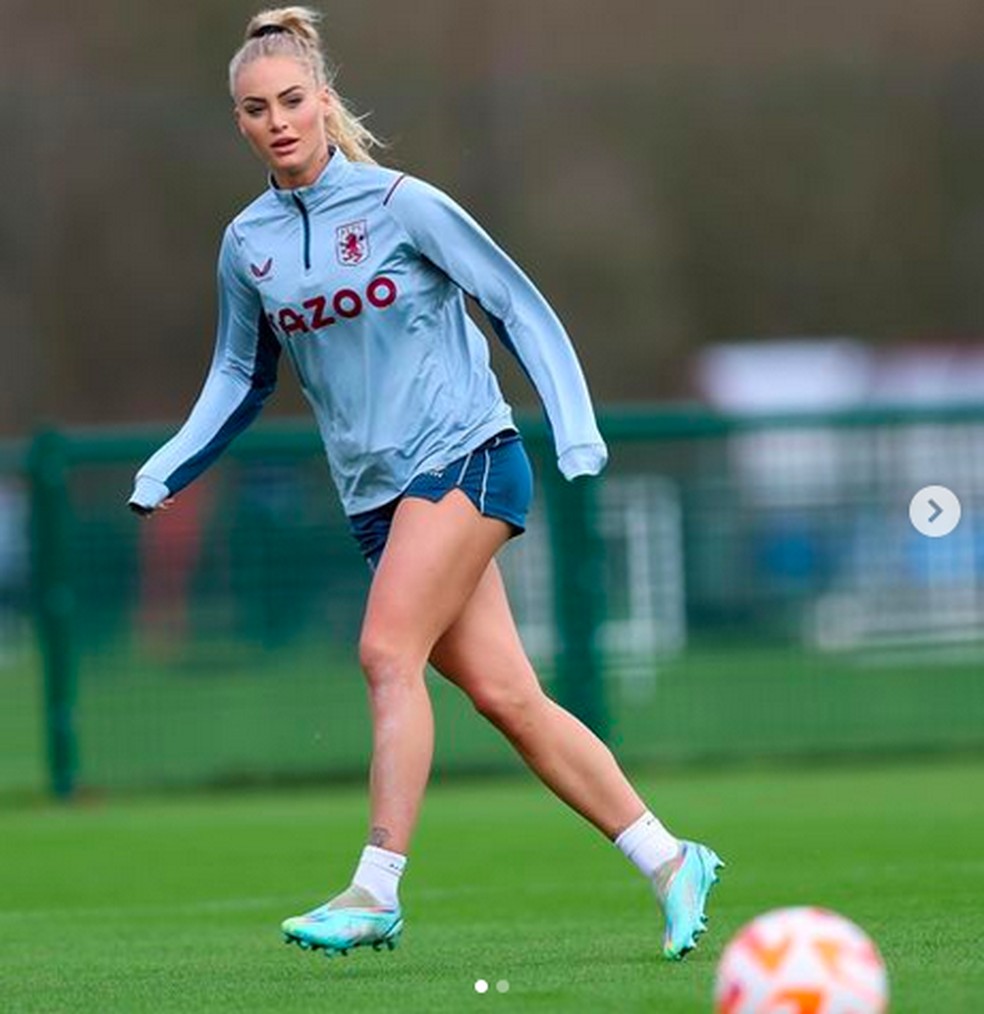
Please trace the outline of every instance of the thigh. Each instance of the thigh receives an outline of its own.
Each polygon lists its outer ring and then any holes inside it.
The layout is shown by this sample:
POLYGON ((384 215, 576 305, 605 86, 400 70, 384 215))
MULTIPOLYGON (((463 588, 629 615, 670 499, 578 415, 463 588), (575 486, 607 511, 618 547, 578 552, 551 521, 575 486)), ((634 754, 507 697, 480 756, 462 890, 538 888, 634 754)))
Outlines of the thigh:
POLYGON ((540 691, 539 681, 520 639, 497 563, 493 559, 488 565, 466 606, 437 642, 431 652, 430 661, 443 676, 458 686, 479 705, 484 701, 540 691))
POLYGON ((455 489, 437 502, 411 497, 402 500, 396 510, 384 551, 375 571, 368 598, 362 634, 378 645, 418 655, 422 665, 435 643, 459 615, 496 552, 511 534, 507 523, 481 515, 463 493, 455 489))

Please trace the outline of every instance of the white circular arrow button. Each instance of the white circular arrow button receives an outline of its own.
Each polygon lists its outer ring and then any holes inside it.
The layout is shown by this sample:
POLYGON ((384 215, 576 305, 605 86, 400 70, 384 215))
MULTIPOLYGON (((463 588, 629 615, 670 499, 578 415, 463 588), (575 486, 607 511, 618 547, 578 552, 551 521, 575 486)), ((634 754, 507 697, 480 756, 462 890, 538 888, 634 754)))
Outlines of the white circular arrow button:
POLYGON ((913 497, 909 506, 909 517, 912 524, 922 535, 929 537, 941 537, 950 534, 957 526, 961 517, 961 507, 959 499, 954 492, 945 486, 933 485, 920 489, 913 497))

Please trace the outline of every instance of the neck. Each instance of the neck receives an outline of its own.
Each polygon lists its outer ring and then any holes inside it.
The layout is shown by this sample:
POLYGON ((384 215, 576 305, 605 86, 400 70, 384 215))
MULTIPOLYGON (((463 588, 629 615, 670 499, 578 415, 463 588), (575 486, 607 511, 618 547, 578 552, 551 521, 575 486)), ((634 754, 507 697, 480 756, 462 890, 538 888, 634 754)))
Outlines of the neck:
POLYGON ((330 160, 331 156, 331 147, 327 147, 309 166, 303 168, 292 174, 274 172, 273 177, 278 187, 282 189, 293 189, 308 186, 315 182, 330 160))

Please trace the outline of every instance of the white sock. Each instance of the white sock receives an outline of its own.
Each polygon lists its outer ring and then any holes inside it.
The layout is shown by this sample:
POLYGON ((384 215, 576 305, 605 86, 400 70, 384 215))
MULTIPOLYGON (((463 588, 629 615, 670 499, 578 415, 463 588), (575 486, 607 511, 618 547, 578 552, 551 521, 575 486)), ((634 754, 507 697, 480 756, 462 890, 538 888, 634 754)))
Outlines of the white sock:
POLYGON ((385 908, 395 908, 399 906, 398 895, 399 883, 407 862, 407 857, 398 853, 368 845, 364 848, 352 882, 371 893, 385 908))
POLYGON ((680 848, 680 843, 651 812, 647 810, 615 839, 615 844, 638 869, 647 877, 652 877, 658 868, 678 855, 680 848))

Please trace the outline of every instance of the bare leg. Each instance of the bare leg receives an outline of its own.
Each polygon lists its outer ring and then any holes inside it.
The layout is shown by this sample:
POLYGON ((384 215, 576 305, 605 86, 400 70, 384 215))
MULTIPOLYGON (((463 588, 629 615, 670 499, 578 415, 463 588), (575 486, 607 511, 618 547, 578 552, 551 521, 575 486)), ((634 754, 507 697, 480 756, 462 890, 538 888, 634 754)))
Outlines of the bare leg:
POLYGON ((430 661, 444 676, 464 690, 479 711, 505 734, 534 772, 560 798, 612 839, 642 815, 646 807, 619 767, 610 750, 586 726, 544 694, 518 636, 497 564, 491 561, 466 606, 434 646, 430 661))
POLYGON ((366 676, 373 723, 373 754, 370 779, 370 844, 401 853, 407 853, 429 773, 433 750, 433 715, 424 680, 424 667, 436 641, 459 615, 496 552, 509 535, 506 523, 481 516, 463 493, 454 490, 437 503, 415 498, 403 499, 396 512, 385 549, 370 589, 360 641, 360 660, 366 676))
POLYGON ((503 731, 530 766, 556 794, 612 840, 632 828, 619 847, 649 880, 665 916, 663 955, 676 961, 693 949, 706 927, 705 905, 722 863, 714 851, 701 843, 677 841, 646 808, 609 751, 588 729, 543 694, 516 632, 497 565, 492 560, 467 605, 437 643, 430 657, 435 666, 469 695, 477 709, 503 731))

